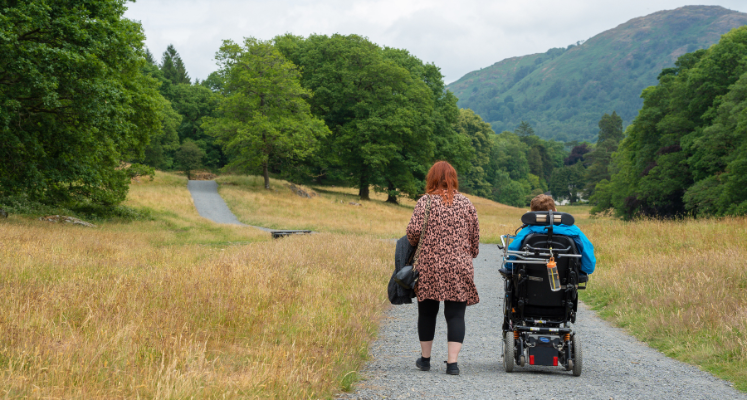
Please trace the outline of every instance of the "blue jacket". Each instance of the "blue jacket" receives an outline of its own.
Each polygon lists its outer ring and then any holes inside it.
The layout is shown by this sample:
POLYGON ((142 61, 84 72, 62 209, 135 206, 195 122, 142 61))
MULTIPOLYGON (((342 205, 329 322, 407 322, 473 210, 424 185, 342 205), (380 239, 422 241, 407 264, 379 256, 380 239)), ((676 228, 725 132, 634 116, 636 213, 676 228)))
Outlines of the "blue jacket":
MULTIPOLYGON (((553 234, 571 237, 574 241, 578 251, 581 253, 581 271, 590 274, 594 273, 596 261, 594 254, 594 249, 592 244, 577 226, 568 226, 563 224, 554 226, 553 234)), ((546 226, 538 226, 532 225, 522 229, 508 247, 508 250, 520 250, 522 242, 527 235, 531 233, 546 233, 546 226)), ((512 263, 506 263, 505 267, 510 270, 512 267, 512 263)), ((516 259, 512 255, 509 259, 516 259)))

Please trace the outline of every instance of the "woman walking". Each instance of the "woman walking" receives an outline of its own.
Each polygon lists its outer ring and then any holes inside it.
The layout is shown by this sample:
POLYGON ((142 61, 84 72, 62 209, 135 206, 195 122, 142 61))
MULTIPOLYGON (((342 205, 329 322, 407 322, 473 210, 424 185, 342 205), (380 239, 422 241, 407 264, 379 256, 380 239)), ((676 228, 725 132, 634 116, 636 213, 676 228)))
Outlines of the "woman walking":
POLYGON ((439 161, 432 166, 426 177, 426 195, 419 199, 407 228, 408 241, 414 246, 420 246, 416 268, 419 276, 415 290, 418 301, 418 332, 421 345, 421 356, 416 362, 416 366, 423 371, 429 371, 431 353, 440 301, 444 301, 444 313, 447 325, 448 356, 446 373, 456 375, 460 374, 457 362, 465 334, 464 318, 466 306, 477 304, 479 299, 474 282, 474 270, 472 261, 479 253, 479 227, 476 209, 469 200, 458 192, 458 182, 456 170, 447 162, 439 161), (428 216, 424 234, 420 243, 426 212, 428 216))

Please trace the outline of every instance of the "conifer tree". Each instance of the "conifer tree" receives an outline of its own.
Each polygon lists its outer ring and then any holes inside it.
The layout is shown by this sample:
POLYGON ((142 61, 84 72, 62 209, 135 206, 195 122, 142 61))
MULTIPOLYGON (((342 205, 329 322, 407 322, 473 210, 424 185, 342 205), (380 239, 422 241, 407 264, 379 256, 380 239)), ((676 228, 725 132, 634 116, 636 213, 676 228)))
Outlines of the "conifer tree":
POLYGON ((162 60, 161 69, 165 77, 170 80, 174 84, 179 84, 181 83, 190 84, 191 80, 187 72, 183 61, 173 45, 170 44, 162 56, 162 60))

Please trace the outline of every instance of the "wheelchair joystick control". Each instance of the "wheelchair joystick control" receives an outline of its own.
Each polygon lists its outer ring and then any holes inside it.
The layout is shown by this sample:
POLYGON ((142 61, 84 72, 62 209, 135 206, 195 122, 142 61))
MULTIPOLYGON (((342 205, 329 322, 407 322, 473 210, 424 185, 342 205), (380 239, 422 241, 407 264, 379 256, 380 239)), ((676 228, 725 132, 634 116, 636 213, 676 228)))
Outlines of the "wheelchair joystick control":
POLYGON ((557 265, 553 256, 551 256, 547 263, 548 278, 550 285, 551 291, 560 291, 561 287, 557 266, 557 265))

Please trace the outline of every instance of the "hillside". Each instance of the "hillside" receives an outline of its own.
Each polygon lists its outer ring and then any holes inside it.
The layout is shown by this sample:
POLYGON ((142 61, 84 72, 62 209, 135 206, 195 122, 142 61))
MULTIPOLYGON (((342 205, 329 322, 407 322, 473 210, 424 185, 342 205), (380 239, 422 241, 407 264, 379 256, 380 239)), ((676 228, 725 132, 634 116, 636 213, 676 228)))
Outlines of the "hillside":
POLYGON ((671 67, 680 55, 717 43, 721 35, 736 27, 747 24, 747 14, 729 10, 719 6, 686 6, 674 10, 660 11, 647 16, 633 19, 613 29, 601 33, 582 43, 564 48, 553 48, 544 53, 506 59, 486 68, 471 72, 447 86, 459 99, 459 107, 470 108, 491 124, 496 132, 515 129, 522 120, 530 122, 539 136, 563 141, 578 140, 594 140, 598 131, 597 123, 602 115, 614 111, 621 115, 625 124, 629 124, 642 106, 641 90, 657 83, 657 77, 663 68, 671 67))

